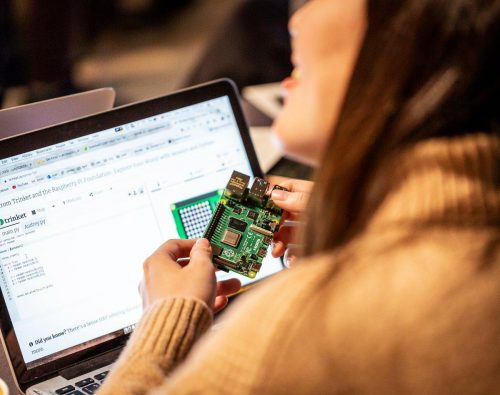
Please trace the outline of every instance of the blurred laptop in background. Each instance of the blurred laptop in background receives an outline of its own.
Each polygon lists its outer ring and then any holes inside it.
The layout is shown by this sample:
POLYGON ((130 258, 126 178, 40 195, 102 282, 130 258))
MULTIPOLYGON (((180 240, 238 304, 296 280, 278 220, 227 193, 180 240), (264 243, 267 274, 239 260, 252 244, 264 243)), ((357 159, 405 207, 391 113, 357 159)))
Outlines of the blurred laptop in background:
POLYGON ((113 108, 116 94, 114 88, 102 88, 85 92, 57 98, 0 110, 0 139, 42 128, 105 111, 113 108))

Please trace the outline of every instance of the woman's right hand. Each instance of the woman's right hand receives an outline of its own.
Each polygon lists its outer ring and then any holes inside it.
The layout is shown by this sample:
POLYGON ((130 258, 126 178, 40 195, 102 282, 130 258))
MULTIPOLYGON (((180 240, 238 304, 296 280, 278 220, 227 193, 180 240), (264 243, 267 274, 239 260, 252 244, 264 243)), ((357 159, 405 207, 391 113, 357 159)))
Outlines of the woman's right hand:
MULTIPOLYGON (((272 177, 268 180, 274 184, 279 185, 288 189, 288 191, 278 190, 277 189, 272 192, 271 198, 276 205, 284 210, 283 220, 287 220, 298 221, 303 220, 302 215, 308 202, 310 194, 314 184, 310 181, 294 179, 278 178, 272 177)), ((272 251, 273 257, 278 257, 283 255, 289 243, 294 237, 295 227, 281 227, 274 238, 274 245, 272 251)))

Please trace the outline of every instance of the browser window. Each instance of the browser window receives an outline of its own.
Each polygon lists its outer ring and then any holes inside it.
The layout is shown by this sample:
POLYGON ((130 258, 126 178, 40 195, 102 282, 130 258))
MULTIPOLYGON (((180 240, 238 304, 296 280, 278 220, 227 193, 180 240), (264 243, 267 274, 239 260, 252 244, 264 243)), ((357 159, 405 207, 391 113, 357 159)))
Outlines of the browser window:
MULTIPOLYGON (((253 174, 227 96, 215 99, 68 141, 2 160, 0 176, 0 283, 27 368, 36 366, 74 351, 76 347, 85 348, 132 330, 142 311, 141 302, 137 289, 142 273, 142 263, 161 243, 170 238, 200 237, 210 217, 209 209, 226 183, 233 170, 253 174)), ((269 258, 258 277, 262 277, 279 270, 281 266, 278 260, 269 258)), ((238 275, 218 272, 219 279, 238 275)), ((249 279, 240 277, 244 285, 249 279)))

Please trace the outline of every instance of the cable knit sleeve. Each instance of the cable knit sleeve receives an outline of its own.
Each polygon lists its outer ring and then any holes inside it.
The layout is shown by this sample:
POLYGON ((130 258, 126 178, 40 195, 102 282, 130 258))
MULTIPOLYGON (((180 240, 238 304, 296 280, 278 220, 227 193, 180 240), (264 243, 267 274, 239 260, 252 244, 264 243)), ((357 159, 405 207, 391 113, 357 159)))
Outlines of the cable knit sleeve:
POLYGON ((165 376, 180 362, 185 358, 194 343, 210 326, 212 322, 212 313, 204 303, 196 299, 180 298, 174 298, 158 302, 147 309, 122 354, 98 393, 99 395, 114 394, 144 394, 165 380, 165 376))

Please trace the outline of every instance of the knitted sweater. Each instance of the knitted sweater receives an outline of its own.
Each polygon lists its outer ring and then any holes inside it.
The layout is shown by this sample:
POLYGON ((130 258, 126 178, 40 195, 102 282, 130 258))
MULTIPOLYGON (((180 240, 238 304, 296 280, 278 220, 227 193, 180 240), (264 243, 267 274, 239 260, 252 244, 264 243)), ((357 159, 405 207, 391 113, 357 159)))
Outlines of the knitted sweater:
POLYGON ((281 273, 240 298, 225 313, 221 324, 210 330, 212 316, 206 305, 196 299, 172 298, 149 307, 99 394, 347 394, 487 394, 500 393, 500 137, 477 134, 451 139, 436 139, 420 143, 399 154, 396 161, 389 161, 376 176, 367 200, 384 197, 362 233, 354 240, 333 253, 299 261, 293 269, 281 273))

